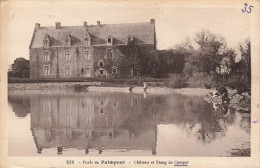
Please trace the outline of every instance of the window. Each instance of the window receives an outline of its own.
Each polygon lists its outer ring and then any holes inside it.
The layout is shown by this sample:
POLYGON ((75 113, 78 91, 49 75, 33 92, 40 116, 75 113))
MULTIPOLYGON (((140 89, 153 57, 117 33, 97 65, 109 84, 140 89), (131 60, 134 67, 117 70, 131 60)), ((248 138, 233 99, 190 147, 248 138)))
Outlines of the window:
POLYGON ((44 40, 44 47, 47 48, 49 47, 49 40, 44 40))
POLYGON ((65 54, 65 60, 70 60, 70 51, 66 51, 65 54))
POLYGON ((103 70, 99 70, 101 76, 102 74, 103 76, 104 72, 103 70))
POLYGON ((101 59, 98 63, 99 68, 100 67, 103 67, 104 65, 104 63, 101 59))
POLYGON ((91 51, 87 50, 85 52, 85 58, 86 60, 90 60, 90 52, 91 51))
POLYGON ((130 44, 133 42, 133 37, 130 33, 127 37, 127 43, 130 44))
POLYGON ((117 68, 113 67, 112 69, 112 73, 115 74, 117 73, 117 68))
POLYGON ((50 75, 50 66, 49 65, 45 65, 44 68, 44 75, 50 75))
POLYGON ((71 42, 70 38, 67 38, 66 41, 66 46, 71 46, 71 42))
POLYGON ((107 49, 107 58, 112 59, 112 55, 113 57, 112 53, 112 49, 107 49))
POLYGON ((44 54, 44 61, 50 61, 50 53, 47 51, 45 51, 44 54))
POLYGON ((111 46, 113 43, 113 38, 110 34, 109 36, 107 36, 106 40, 106 44, 111 46))
POLYGON ((70 74, 70 66, 65 66, 65 75, 66 75, 70 74))
POLYGON ((90 38, 85 38, 85 44, 86 46, 90 46, 90 38))

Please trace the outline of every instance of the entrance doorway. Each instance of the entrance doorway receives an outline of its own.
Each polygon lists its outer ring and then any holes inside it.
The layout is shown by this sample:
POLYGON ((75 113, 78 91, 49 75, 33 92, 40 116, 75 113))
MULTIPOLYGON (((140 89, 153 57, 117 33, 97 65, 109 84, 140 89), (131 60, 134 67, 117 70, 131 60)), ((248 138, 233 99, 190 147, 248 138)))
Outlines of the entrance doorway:
POLYGON ((83 75, 87 78, 90 78, 91 76, 91 70, 90 65, 85 65, 85 75, 83 75))

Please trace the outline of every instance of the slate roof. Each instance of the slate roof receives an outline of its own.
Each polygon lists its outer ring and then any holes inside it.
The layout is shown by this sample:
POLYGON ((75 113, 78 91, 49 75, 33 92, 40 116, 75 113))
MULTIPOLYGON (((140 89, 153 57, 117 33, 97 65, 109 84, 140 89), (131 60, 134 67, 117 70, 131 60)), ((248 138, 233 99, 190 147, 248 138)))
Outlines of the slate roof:
POLYGON ((54 27, 41 27, 35 31, 32 39, 30 47, 33 48, 39 48, 43 47, 43 42, 45 35, 49 35, 51 42, 51 46, 65 46, 65 41, 67 36, 70 35, 72 42, 72 46, 84 45, 84 40, 88 31, 91 38, 91 45, 106 45, 106 41, 108 36, 113 36, 113 45, 127 45, 127 37, 130 35, 134 37, 134 44, 138 45, 145 44, 150 44, 154 45, 155 41, 155 24, 151 24, 150 22, 144 22, 142 23, 138 23, 116 24, 102 24, 98 27, 97 25, 93 26, 94 25, 89 25, 86 30, 83 25, 81 26, 62 26, 59 30, 54 27))

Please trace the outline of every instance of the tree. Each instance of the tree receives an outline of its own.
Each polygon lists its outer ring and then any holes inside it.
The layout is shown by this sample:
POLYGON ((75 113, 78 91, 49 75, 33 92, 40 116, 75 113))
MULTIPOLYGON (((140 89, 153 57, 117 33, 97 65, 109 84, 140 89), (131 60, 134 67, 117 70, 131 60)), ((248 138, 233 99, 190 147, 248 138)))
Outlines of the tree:
POLYGON ((246 44, 244 46, 240 45, 239 47, 241 54, 241 59, 240 61, 242 65, 242 79, 248 82, 249 83, 251 83, 251 43, 249 40, 245 42, 246 44))
MULTIPOLYGON (((234 64, 235 53, 233 50, 226 47, 226 43, 223 37, 214 34, 206 30, 203 30, 195 35, 194 41, 196 46, 194 47, 193 52, 186 57, 186 61, 184 71, 185 75, 190 79, 190 83, 195 83, 199 81, 196 78, 200 77, 200 80, 205 81, 205 85, 210 85, 218 83, 220 77, 215 69, 221 68, 227 72, 227 67, 231 72, 231 68, 234 64)), ((200 85, 204 83, 199 82, 199 86, 200 85)))
POLYGON ((12 64, 12 77, 28 78, 30 76, 29 71, 30 71, 29 68, 29 60, 23 59, 25 58, 19 57, 21 58, 17 58, 14 62, 14 64, 12 64))
POLYGON ((247 39, 244 43, 244 44, 239 45, 239 49, 241 53, 241 59, 239 62, 235 63, 233 67, 232 74, 230 82, 229 82, 232 88, 237 89, 239 93, 244 93, 242 92, 250 91, 251 87, 251 46, 251 42, 248 40, 247 39))

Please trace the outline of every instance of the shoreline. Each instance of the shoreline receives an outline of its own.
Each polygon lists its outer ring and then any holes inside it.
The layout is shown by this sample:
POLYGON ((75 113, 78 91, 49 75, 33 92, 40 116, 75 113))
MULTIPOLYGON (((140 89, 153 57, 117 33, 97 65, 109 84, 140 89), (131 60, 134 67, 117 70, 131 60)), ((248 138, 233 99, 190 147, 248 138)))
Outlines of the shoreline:
POLYGON ((193 95, 204 96, 208 94, 213 91, 213 89, 195 88, 181 88, 161 87, 149 86, 145 88, 144 87, 136 86, 135 87, 129 86, 115 86, 102 86, 102 82, 62 82, 64 83, 54 82, 56 83, 50 82, 52 83, 9 83, 8 85, 8 89, 9 91, 16 90, 31 90, 29 91, 37 90, 41 91, 42 90, 71 90, 88 91, 112 92, 139 93, 163 94, 169 94, 174 93, 186 95, 193 95))

